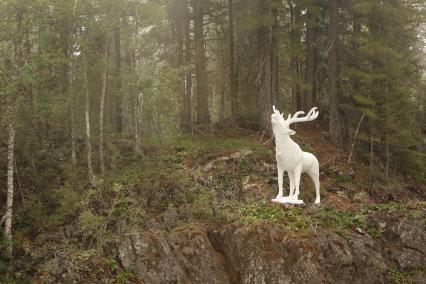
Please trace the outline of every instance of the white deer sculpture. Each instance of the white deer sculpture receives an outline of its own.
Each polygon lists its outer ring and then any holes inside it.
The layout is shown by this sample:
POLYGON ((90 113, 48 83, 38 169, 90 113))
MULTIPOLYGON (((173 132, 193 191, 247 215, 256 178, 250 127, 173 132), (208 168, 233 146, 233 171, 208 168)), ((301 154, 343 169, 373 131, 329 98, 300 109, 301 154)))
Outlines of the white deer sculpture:
POLYGON ((312 108, 307 115, 303 117, 298 117, 305 114, 303 111, 298 111, 292 117, 289 113, 287 120, 283 116, 273 105, 273 113, 271 116, 271 122, 276 144, 276 156, 278 172, 278 180, 279 192, 275 199, 272 199, 273 202, 282 203, 299 204, 303 204, 303 200, 298 200, 301 173, 306 172, 312 180, 315 186, 316 194, 315 204, 320 204, 319 162, 313 154, 307 152, 303 152, 298 144, 293 141, 290 136, 297 133, 289 128, 292 123, 311 121, 314 120, 318 117, 318 112, 316 107, 312 108), (288 198, 283 196, 283 180, 284 171, 288 172, 290 183, 289 194, 288 198))

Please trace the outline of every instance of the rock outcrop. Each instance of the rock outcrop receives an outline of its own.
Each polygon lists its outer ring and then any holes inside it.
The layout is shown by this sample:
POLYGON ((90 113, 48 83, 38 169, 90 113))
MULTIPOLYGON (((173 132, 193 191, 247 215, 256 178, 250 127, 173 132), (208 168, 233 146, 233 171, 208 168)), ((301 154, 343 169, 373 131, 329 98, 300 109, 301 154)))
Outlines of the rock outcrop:
MULTIPOLYGON (((146 232, 135 233, 123 239, 118 245, 118 254, 123 267, 133 270, 142 283, 389 283, 391 280, 389 272, 393 270, 403 271, 418 267, 424 267, 426 259, 426 231, 424 220, 379 213, 369 217, 369 225, 379 227, 380 237, 373 238, 369 234, 349 231, 341 235, 329 230, 322 229, 307 235, 290 235, 276 225, 267 223, 260 223, 251 225, 231 224, 204 232, 203 230, 188 229, 170 233, 164 236, 146 232)), ((426 281, 424 271, 420 269, 410 276, 415 277, 416 281, 426 281)))

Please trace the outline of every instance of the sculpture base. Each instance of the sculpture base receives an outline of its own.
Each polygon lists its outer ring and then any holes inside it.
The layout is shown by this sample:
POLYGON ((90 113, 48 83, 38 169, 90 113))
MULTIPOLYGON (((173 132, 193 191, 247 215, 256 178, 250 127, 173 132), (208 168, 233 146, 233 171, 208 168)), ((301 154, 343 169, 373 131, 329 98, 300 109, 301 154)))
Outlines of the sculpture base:
POLYGON ((298 199, 294 199, 286 197, 281 197, 283 198, 274 199, 270 200, 275 203, 286 204, 299 205, 304 204, 303 200, 298 199))

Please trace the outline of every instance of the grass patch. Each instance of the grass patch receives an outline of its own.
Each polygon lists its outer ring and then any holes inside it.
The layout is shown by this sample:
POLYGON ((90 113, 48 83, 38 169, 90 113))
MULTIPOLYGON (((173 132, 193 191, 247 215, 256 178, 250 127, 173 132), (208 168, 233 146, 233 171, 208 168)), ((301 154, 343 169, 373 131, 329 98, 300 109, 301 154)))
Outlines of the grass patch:
POLYGON ((303 209, 298 207, 288 210, 284 209, 280 206, 275 204, 260 203, 251 204, 243 205, 240 210, 240 221, 244 224, 251 224, 260 221, 265 221, 277 224, 280 228, 291 230, 300 230, 307 229, 309 224, 306 218, 303 214, 303 209))
POLYGON ((322 226, 332 229, 341 234, 344 229, 353 228, 357 227, 363 230, 367 230, 366 215, 357 213, 353 211, 342 211, 326 207, 322 207, 319 212, 317 216, 322 226))

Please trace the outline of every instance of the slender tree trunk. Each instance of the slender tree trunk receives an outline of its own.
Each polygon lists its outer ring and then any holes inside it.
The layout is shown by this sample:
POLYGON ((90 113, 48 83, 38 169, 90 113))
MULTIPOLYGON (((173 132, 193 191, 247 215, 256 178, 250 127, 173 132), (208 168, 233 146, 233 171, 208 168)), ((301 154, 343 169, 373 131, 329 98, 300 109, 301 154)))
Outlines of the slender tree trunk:
POLYGON ((120 18, 118 17, 117 23, 115 27, 114 34, 115 59, 115 99, 116 131, 119 133, 123 133, 123 108, 122 103, 123 105, 122 93, 121 70, 121 37, 120 18))
POLYGON ((277 106, 278 95, 279 89, 278 70, 279 72, 278 65, 278 11, 277 4, 276 2, 274 6, 272 9, 272 17, 274 21, 273 26, 272 24, 271 47, 271 91, 272 103, 277 106))
MULTIPOLYGON (((76 144, 75 121, 75 95, 72 90, 73 76, 74 76, 73 69, 72 56, 74 51, 71 43, 68 47, 68 52, 67 56, 69 60, 68 67, 68 95, 70 103, 71 127, 71 158, 72 164, 75 170, 77 167, 77 161, 76 144)), ((75 23, 74 19, 78 1, 74 0, 72 19, 70 26, 70 33, 71 33, 70 37, 72 38, 75 23)))
POLYGON ((15 98, 11 98, 8 109, 9 118, 8 131, 8 141, 7 164, 7 199, 6 203, 5 226, 5 235, 9 241, 8 252, 11 256, 13 247, 12 240, 13 242, 12 233, 13 203, 14 187, 14 159, 15 137, 15 119, 16 121, 15 114, 15 98))
POLYGON ((337 0, 330 0, 330 23, 329 34, 331 47, 329 53, 329 107, 330 123, 329 127, 330 139, 333 144, 341 149, 343 145, 342 135, 342 131, 339 112, 338 109, 337 84, 337 44, 338 46, 337 35, 338 15, 337 0))
POLYGON ((208 90, 206 68, 205 56, 204 29, 204 25, 203 21, 205 5, 206 5, 205 1, 197 0, 193 0, 194 12, 194 34, 196 49, 196 61, 195 65, 196 71, 196 76, 197 84, 196 82, 197 98, 197 123, 202 124, 210 122, 210 117, 208 103, 208 90))
POLYGON ((185 75, 185 96, 183 104, 184 104, 184 119, 187 125, 188 130, 192 128, 192 108, 191 104, 192 100, 191 101, 192 93, 192 70, 188 67, 191 66, 191 59, 192 55, 191 50, 190 24, 191 19, 189 9, 189 5, 188 0, 184 0, 184 14, 185 12, 184 19, 185 20, 184 27, 184 38, 185 60, 185 65, 188 69, 185 75))
MULTIPOLYGON (((135 153, 137 154, 141 153, 141 145, 140 124, 140 93, 138 89, 137 88, 133 86, 131 96, 134 100, 133 119, 133 130, 135 141, 135 153)), ((138 61, 136 57, 136 51, 134 47, 133 46, 131 53, 132 68, 132 72, 134 72, 136 79, 138 76, 138 72, 139 68, 138 65, 138 61)))
POLYGON ((104 109, 106 93, 107 89, 108 75, 109 58, 108 43, 106 43, 105 50, 105 64, 102 81, 102 86, 100 102, 99 125, 99 154, 101 173, 103 177, 105 174, 104 147, 104 109))
POLYGON ((301 90, 299 81, 300 79, 300 59, 296 52, 300 47, 301 40, 300 31, 300 7, 293 1, 289 0, 290 14, 290 39, 291 53, 292 55, 290 60, 294 76, 291 91, 292 95, 292 99, 293 111, 297 111, 302 109, 303 102, 301 96, 301 90))
POLYGON ((135 145, 135 151, 136 153, 140 153, 141 151, 141 146, 140 127, 139 123, 140 119, 140 103, 139 94, 137 94, 136 98, 136 102, 134 108, 134 125, 135 145))
POLYGON ((313 106, 314 102, 314 94, 313 96, 314 87, 315 57, 315 28, 313 27, 313 23, 314 19, 312 18, 312 14, 308 10, 307 14, 306 35, 306 61, 305 78, 307 86, 304 95, 304 99, 305 105, 303 110, 306 111, 310 110, 313 106))
POLYGON ((186 75, 183 69, 184 65, 184 34, 185 16, 185 12, 186 8, 184 5, 186 0, 175 0, 176 18, 175 25, 176 23, 176 33, 177 55, 177 67, 179 71, 179 75, 178 94, 182 98, 182 102, 180 122, 180 129, 187 129, 188 123, 186 120, 186 109, 185 103, 186 105, 185 79, 186 75))
POLYGON ((234 33, 234 21, 233 4, 233 0, 228 0, 229 34, 229 44, 230 70, 229 79, 230 77, 230 88, 231 110, 231 119, 235 122, 237 115, 237 92, 236 87, 237 89, 237 83, 235 71, 235 56, 234 33))
POLYGON ((83 85, 85 96, 85 111, 86 133, 86 144, 87 158, 88 174, 89 182, 90 182, 92 186, 96 186, 95 176, 94 173, 92 163, 92 153, 91 136, 90 113, 90 99, 88 85, 88 75, 87 56, 85 56, 83 60, 84 68, 84 74, 83 85))
POLYGON ((71 127, 71 159, 74 169, 78 168, 77 167, 77 161, 76 146, 75 115, 75 95, 73 91, 72 93, 72 89, 73 71, 73 67, 72 63, 70 63, 69 86, 69 93, 70 99, 71 127))
MULTIPOLYGON (((260 131, 261 131, 268 135, 272 134, 271 130, 270 118, 272 111, 272 104, 271 63, 271 37, 270 26, 267 24, 261 23, 258 29, 258 44, 261 55, 260 60, 260 80, 258 80, 260 85, 259 99, 260 107, 260 131)), ((265 18, 270 17, 270 0, 259 0, 258 6, 260 17, 265 18)))
POLYGON ((388 53, 387 46, 387 39, 385 42, 385 57, 384 61, 385 75, 385 114, 386 118, 385 131, 386 154, 386 159, 385 176, 387 180, 389 176, 390 153, 389 146, 389 130, 388 123, 389 125, 389 120, 388 91, 388 86, 387 65, 387 51, 388 53))
POLYGON ((6 201, 5 224, 5 235, 9 242, 7 248, 7 253, 12 257, 13 249, 13 238, 12 231, 13 209, 14 185, 14 172, 15 150, 16 126, 16 99, 20 92, 20 88, 18 82, 18 77, 20 74, 20 69, 24 63, 23 60, 22 47, 23 15, 23 11, 18 11, 15 18, 17 30, 13 45, 14 45, 14 62, 12 68, 12 83, 14 86, 16 93, 9 94, 8 109, 7 107, 9 121, 8 122, 8 133, 7 168, 7 192, 6 201))

